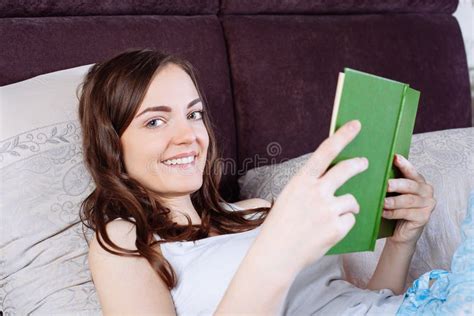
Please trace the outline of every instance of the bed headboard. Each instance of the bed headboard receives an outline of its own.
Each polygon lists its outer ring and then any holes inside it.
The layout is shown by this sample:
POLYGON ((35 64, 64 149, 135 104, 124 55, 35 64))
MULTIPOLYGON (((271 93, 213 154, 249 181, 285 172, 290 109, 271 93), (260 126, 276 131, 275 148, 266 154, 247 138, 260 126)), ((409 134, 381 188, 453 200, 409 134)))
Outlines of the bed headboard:
POLYGON ((338 72, 349 67, 406 82, 422 92, 415 133, 471 126, 470 88, 465 51, 459 27, 452 15, 458 1, 365 1, 358 3, 351 1, 311 1, 233 0, 125 1, 64 0, 59 3, 52 0, 25 1, 7 0, 0 3, 0 85, 10 84, 44 73, 100 61, 129 48, 153 48, 176 53, 190 60, 195 66, 215 123, 217 137, 221 145, 224 158, 233 159, 238 167, 225 173, 222 189, 224 196, 231 201, 238 199, 237 177, 250 168, 295 157, 313 150, 327 137, 338 72), (277 155, 269 150, 270 144, 279 144, 277 155))

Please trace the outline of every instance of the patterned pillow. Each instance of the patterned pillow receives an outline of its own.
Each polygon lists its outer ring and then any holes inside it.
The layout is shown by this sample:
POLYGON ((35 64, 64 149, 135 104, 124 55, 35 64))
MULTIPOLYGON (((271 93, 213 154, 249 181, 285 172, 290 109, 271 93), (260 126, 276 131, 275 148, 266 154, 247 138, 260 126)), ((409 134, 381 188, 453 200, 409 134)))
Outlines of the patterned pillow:
MULTIPOLYGON (((426 271, 437 268, 449 270, 452 256, 461 239, 460 230, 460 225, 466 213, 469 192, 474 189, 474 127, 468 128, 454 129, 418 134, 413 135, 409 156, 409 160, 434 188, 437 204, 430 221, 427 225, 418 243, 412 262, 406 284, 407 287, 419 276, 426 271)), ((242 199, 259 197, 268 200, 276 198, 293 174, 307 161, 310 153, 279 164, 260 167, 250 170, 238 180, 242 199)), ((343 255, 345 267, 350 281, 361 287, 365 286, 374 271, 386 239, 379 239, 374 252, 362 252, 343 255)))
POLYGON ((82 228, 88 237, 91 233, 79 221, 79 205, 93 188, 92 181, 82 162, 81 134, 76 112, 78 101, 75 91, 91 65, 79 67, 39 76, 22 82, 0 87, 1 124, 0 139, 1 216, 0 227, 1 234, 0 245, 0 305, 5 315, 23 315, 35 312, 42 314, 100 314, 100 307, 88 268, 87 259, 88 246, 83 234, 82 228))

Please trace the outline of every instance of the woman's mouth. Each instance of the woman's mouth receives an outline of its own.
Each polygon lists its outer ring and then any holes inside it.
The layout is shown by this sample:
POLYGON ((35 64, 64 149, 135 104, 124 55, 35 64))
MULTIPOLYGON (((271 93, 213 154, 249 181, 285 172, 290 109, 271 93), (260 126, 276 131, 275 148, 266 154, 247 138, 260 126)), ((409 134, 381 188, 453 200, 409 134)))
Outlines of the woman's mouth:
POLYGON ((166 161, 162 161, 162 163, 169 167, 173 168, 184 169, 190 168, 195 166, 198 155, 194 155, 196 156, 181 157, 183 158, 164 160, 166 161))

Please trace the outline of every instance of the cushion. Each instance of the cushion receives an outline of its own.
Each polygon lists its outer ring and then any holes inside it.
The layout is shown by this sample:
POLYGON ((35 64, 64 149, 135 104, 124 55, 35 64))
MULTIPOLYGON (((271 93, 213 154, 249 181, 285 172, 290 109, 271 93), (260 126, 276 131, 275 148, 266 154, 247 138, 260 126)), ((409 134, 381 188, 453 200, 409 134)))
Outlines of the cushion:
POLYGON ((203 0, 199 1, 191 0, 162 0, 158 3, 154 0, 144 0, 140 1, 128 0, 123 0, 116 2, 85 0, 78 1, 74 0, 63 0, 59 2, 48 0, 37 0, 33 2, 29 2, 19 5, 17 1, 13 0, 4 0, 0 2, 0 17, 27 17, 50 16, 70 16, 105 15, 193 15, 205 14, 208 15, 217 13, 219 6, 219 0, 203 0))
POLYGON ((82 162, 81 137, 80 127, 76 115, 77 105, 76 88, 91 65, 87 65, 38 77, 11 85, 0 87, 0 109, 2 114, 0 120, 0 189, 2 193, 0 231, 1 274, 0 279, 0 308, 7 315, 25 315, 34 312, 42 314, 100 314, 100 306, 88 268, 87 260, 88 246, 82 231, 90 238, 91 232, 79 221, 79 205, 93 188, 92 181, 82 162))
POLYGON ((250 0, 221 0, 221 8, 220 12, 226 14, 326 14, 349 14, 362 13, 362 14, 375 13, 451 13, 455 10, 458 3, 458 0, 416 1, 401 1, 397 0, 381 1, 372 0, 360 1, 349 1, 345 0, 335 1, 309 1, 293 0, 285 1, 263 0, 258 1, 250 0))
MULTIPOLYGON (((383 15, 376 14, 356 15, 336 15, 231 15, 222 17, 223 27, 227 41, 235 104, 235 119, 237 127, 238 169, 248 170, 256 166, 255 154, 262 159, 274 159, 278 162, 308 153, 328 136, 338 72, 348 67, 402 82, 409 83, 411 87, 422 92, 415 127, 415 134, 448 129, 471 127, 471 104, 466 56, 459 27, 454 18, 448 14, 418 15, 403 14, 383 15), (276 156, 271 156, 265 149, 270 142, 278 142, 284 150, 276 156), (420 75, 429 73, 442 75, 420 75)), ((242 1, 255 3, 255 7, 260 1, 242 1)), ((308 1, 300 3, 318 3, 308 1)), ((241 1, 233 2, 240 5, 241 1)))
MULTIPOLYGON (((406 284, 407 287, 419 276, 426 271, 437 268, 449 270, 452 256, 457 246, 461 242, 460 225, 466 213, 469 192, 474 189, 474 127, 413 134, 409 156, 409 160, 434 188, 434 194, 437 204, 429 222, 426 226, 417 246, 412 262, 406 284)), ((311 153, 281 163, 258 167, 250 170, 238 180, 242 199, 259 197, 268 200, 277 197, 293 174, 305 163, 311 153)), ((366 285, 374 271, 386 239, 378 239, 374 252, 362 252, 343 255, 348 278, 355 284, 361 287, 366 285)))

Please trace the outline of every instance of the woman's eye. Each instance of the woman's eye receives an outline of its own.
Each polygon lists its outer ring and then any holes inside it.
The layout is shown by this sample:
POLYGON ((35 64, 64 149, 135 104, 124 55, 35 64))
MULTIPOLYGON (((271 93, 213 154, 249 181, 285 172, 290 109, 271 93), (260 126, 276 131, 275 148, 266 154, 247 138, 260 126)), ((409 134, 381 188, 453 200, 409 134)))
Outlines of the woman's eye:
POLYGON ((195 119, 197 120, 202 119, 203 115, 203 112, 205 111, 201 110, 197 110, 199 111, 195 111, 190 114, 190 116, 194 116, 194 120, 195 119))
POLYGON ((146 127, 153 128, 155 128, 163 124, 158 123, 159 121, 163 122, 163 120, 158 118, 157 119, 153 119, 147 122, 146 127))

